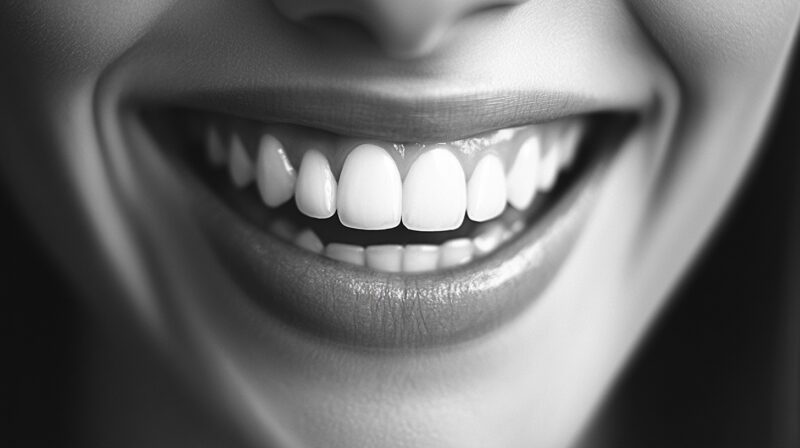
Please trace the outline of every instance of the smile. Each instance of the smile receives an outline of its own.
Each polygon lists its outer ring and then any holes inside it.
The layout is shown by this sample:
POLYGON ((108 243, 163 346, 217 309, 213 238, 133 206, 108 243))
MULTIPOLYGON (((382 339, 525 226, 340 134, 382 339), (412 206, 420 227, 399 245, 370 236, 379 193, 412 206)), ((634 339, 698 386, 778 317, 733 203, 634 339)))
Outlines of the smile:
POLYGON ((577 114, 534 124, 509 127, 442 142, 393 141, 349 136, 298 125, 267 122, 180 108, 145 111, 143 121, 198 195, 202 226, 231 276, 267 309, 314 333, 345 342, 379 346, 426 345, 479 334, 518 312, 545 288, 572 247, 593 203, 593 194, 611 157, 637 119, 635 114, 619 112, 577 114))

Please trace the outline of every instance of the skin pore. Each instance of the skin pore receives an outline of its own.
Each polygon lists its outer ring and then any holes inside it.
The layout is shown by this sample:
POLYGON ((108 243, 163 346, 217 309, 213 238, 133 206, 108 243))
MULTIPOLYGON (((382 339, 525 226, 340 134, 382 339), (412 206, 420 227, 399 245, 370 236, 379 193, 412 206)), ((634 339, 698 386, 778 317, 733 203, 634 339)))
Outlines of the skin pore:
MULTIPOLYGON (((85 304, 96 318, 98 341, 136 339, 153 365, 165 365, 215 422, 251 444, 273 446, 567 446, 578 437, 619 372, 724 211, 755 154, 781 80, 800 14, 796 2, 630 1, 599 0, 572 4, 556 1, 507 2, 438 0, 401 3, 390 1, 151 0, 139 2, 71 0, 12 2, 0 7, 0 55, 15 63, 0 69, 3 84, 0 129, 2 177, 56 257, 86 294, 85 304), (230 271, 252 253, 222 257, 207 237, 209 218, 195 188, 146 130, 139 114, 143 109, 175 106, 208 110, 266 122, 285 121, 350 136, 440 141, 535 121, 608 110, 630 110, 641 118, 586 196, 592 199, 565 260, 545 279, 513 290, 514 305, 484 309, 487 320, 431 342, 421 335, 385 340, 352 322, 342 339, 292 323, 312 313, 325 323, 335 318, 320 311, 324 293, 288 318, 258 301, 274 299, 270 291, 244 287, 230 271)), ((120 428, 157 439, 166 430, 121 406, 101 405, 97 425, 117 414, 120 428)), ((114 379, 98 364, 91 385, 136 383, 137 378, 114 379)), ((394 327, 404 331, 432 315, 425 311, 394 327)), ((279 258, 264 250, 256 258, 271 270, 279 258)), ((186 436, 202 439, 203 425, 199 424, 186 436)), ((480 303, 495 300, 490 289, 480 303)), ((296 281, 277 276, 270 283, 296 281)))

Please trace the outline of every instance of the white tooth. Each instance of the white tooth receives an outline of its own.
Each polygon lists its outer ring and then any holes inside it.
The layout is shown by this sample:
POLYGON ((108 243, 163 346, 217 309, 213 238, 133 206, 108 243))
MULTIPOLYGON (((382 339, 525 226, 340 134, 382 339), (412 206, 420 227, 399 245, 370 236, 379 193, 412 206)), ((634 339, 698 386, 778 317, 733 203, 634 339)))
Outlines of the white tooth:
POLYGON ((512 206, 518 210, 524 210, 530 205, 535 195, 538 183, 541 148, 541 137, 538 135, 533 135, 526 140, 520 148, 507 176, 507 191, 508 201, 512 206))
POLYGON ((254 166, 241 140, 237 135, 233 135, 231 141, 229 159, 229 172, 231 180, 235 186, 241 188, 247 186, 254 178, 254 166))
POLYGON ((403 247, 399 245, 374 245, 367 247, 365 251, 366 265, 373 269, 386 272, 400 272, 402 269, 403 247))
POLYGON ((442 231, 456 229, 462 224, 466 207, 466 183, 463 170, 457 158, 446 148, 435 148, 419 155, 409 170, 403 185, 403 198, 402 221, 407 229, 421 231, 442 231))
POLYGON ((438 266, 443 268, 456 266, 467 263, 472 260, 474 247, 471 241, 466 238, 459 238, 447 242, 440 246, 438 266))
POLYGON ((577 148, 583 133, 584 125, 584 121, 574 121, 568 124, 564 133, 559 139, 560 157, 559 163, 561 168, 566 168, 572 165, 577 152, 577 148))
POLYGON ((297 178, 295 190, 295 199, 298 209, 306 215, 315 218, 322 219, 331 217, 336 212, 336 193, 337 187, 336 182, 326 157, 316 150, 308 150, 304 155, 297 178))
POLYGON ((344 163, 339 179, 337 198, 337 213, 342 224, 350 228, 369 230, 382 230, 396 227, 400 223, 402 208, 402 183, 397 166, 391 156, 379 146, 368 144, 362 144, 351 151, 344 163))
POLYGON ((487 154, 477 164, 468 183, 468 195, 467 214, 472 221, 481 222, 489 220, 501 214, 505 208, 507 198, 505 173, 502 162, 496 154, 487 154))
POLYGON ((434 270, 437 266, 439 255, 439 250, 438 246, 432 245, 408 245, 404 247, 403 258, 403 272, 421 272, 434 270))
POLYGON ((336 260, 362 266, 365 265, 365 251, 364 247, 354 245, 337 243, 329 243, 325 249, 325 255, 330 258, 336 260))
POLYGON ((559 166, 559 156, 558 152, 554 150, 554 147, 543 156, 540 167, 539 189, 544 192, 551 190, 555 183, 557 177, 559 166))
POLYGON ((323 244, 317 235, 313 231, 309 229, 305 229, 298 234, 295 239, 295 244, 302 248, 318 254, 322 252, 324 248, 323 244))
POLYGON ((294 193, 296 174, 294 168, 288 158, 282 144, 272 135, 267 134, 261 137, 255 169, 257 185, 263 201, 270 207, 276 207, 288 201, 294 193))
POLYGON ((493 223, 480 230, 478 236, 473 239, 473 243, 476 255, 484 255, 496 249, 504 240, 505 229, 503 225, 499 223, 493 223))
POLYGON ((215 127, 208 127, 206 135, 206 150, 208 159, 212 166, 220 167, 226 163, 228 156, 227 151, 219 132, 215 127))

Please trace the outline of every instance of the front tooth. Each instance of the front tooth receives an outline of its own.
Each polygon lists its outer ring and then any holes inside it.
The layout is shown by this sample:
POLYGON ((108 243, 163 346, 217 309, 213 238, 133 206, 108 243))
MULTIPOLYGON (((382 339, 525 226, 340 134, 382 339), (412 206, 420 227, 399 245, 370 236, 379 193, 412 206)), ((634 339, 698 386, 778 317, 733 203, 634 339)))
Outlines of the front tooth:
POLYGON ((219 167, 224 165, 228 157, 227 151, 219 131, 214 127, 208 127, 206 135, 206 149, 209 162, 214 166, 219 167))
POLYGON ((467 263, 472 260, 474 247, 472 241, 466 238, 459 238, 444 243, 440 248, 438 266, 444 268, 456 266, 467 263))
POLYGON ((507 194, 509 203, 518 210, 524 210, 530 205, 535 195, 538 183, 541 147, 541 137, 537 134, 527 139, 520 148, 516 157, 507 176, 507 194))
POLYGON ((494 154, 488 154, 479 161, 472 174, 467 187, 468 195, 467 214, 471 220, 478 222, 486 221, 499 215, 503 212, 507 200, 506 181, 503 165, 499 157, 494 154))
POLYGON ((478 236, 473 239, 473 243, 476 255, 484 255, 494 250, 504 241, 505 229, 503 225, 499 223, 493 223, 479 232, 478 236))
POLYGON ((345 160, 339 180, 337 198, 337 209, 339 218, 342 224, 350 228, 369 230, 381 230, 395 227, 400 223, 402 208, 402 183, 397 166, 391 156, 380 147, 370 144, 363 144, 352 150, 345 160))
POLYGON ((325 249, 325 255, 330 258, 336 260, 362 266, 365 265, 365 251, 364 247, 354 245, 337 243, 329 243, 325 249))
POLYGON ((466 184, 463 170, 457 158, 449 150, 442 148, 435 148, 421 154, 410 168, 403 185, 403 195, 402 221, 407 229, 421 231, 442 231, 456 229, 462 224, 466 207, 466 184))
POLYGON ((319 151, 309 150, 304 154, 297 179, 295 193, 296 204, 299 210, 306 215, 314 218, 323 219, 331 217, 336 212, 336 196, 337 184, 326 158, 319 151))
POLYGON ((229 173, 232 181, 235 186, 241 188, 249 184, 254 178, 254 167, 239 136, 233 135, 231 139, 231 144, 229 166, 229 173))
POLYGON ((554 147, 543 156, 540 167, 539 189, 544 192, 551 190, 555 183, 557 177, 559 166, 559 156, 558 152, 554 150, 554 147))
POLYGON ((434 245, 408 245, 404 248, 403 257, 403 272, 421 272, 434 270, 437 266, 439 255, 439 248, 434 245))
POLYGON ((373 269, 386 272, 400 272, 402 269, 403 247, 399 245, 374 245, 366 248, 365 253, 365 257, 366 265, 373 269))
POLYGON ((296 236, 295 240, 295 244, 302 248, 318 254, 322 253, 324 246, 319 238, 311 229, 305 229, 296 236))
POLYGON ((294 168, 289 160, 281 143, 274 137, 267 134, 262 137, 259 143, 259 149, 256 164, 256 179, 259 191, 265 204, 271 207, 276 207, 288 201, 294 193, 296 174, 294 168))

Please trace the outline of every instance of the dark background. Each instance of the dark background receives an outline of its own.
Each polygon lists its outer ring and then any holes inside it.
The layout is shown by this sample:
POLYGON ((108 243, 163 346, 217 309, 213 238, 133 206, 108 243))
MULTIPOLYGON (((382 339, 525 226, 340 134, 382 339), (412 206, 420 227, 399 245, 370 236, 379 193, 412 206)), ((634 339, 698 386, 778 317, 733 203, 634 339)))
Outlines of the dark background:
MULTIPOLYGON (((800 240, 800 66, 797 49, 774 122, 756 166, 728 216, 679 292, 618 384, 593 429, 588 434, 586 446, 635 447, 764 447, 795 448, 800 446, 800 240)), ((88 318, 80 302, 18 213, 7 192, 0 190, 0 295, 2 302, 2 352, 4 377, 2 397, 4 434, 11 446, 69 446, 80 397, 78 391, 80 368, 88 318)))

